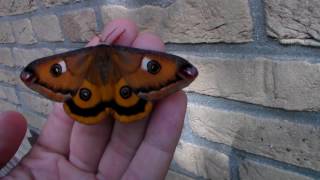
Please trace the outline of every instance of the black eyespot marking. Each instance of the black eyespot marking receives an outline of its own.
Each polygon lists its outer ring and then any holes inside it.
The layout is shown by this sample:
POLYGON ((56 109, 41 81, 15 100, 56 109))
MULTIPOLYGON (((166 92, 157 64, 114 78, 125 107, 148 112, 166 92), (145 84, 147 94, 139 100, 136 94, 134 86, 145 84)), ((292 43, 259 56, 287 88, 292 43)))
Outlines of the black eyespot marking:
POLYGON ((60 76, 62 73, 62 68, 60 64, 53 64, 51 67, 50 71, 53 76, 56 77, 60 76))
POLYGON ((159 63, 157 61, 153 60, 152 60, 148 62, 147 65, 147 71, 152 74, 156 74, 160 71, 161 67, 159 63))
POLYGON ((130 97, 132 95, 132 91, 130 87, 128 86, 123 86, 120 90, 120 94, 122 98, 126 99, 130 97))
POLYGON ((89 89, 85 88, 81 88, 79 93, 80 99, 82 99, 84 101, 88 101, 91 97, 91 91, 89 89))

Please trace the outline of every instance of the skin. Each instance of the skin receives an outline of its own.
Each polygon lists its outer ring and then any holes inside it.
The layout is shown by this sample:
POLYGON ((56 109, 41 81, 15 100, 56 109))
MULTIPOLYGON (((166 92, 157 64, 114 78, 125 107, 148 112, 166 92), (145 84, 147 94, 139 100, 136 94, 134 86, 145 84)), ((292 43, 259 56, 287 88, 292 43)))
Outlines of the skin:
MULTIPOLYGON (((182 130, 184 118, 186 110, 187 100, 185 93, 180 91, 162 100, 157 103, 153 112, 149 118, 136 122, 128 124, 124 124, 108 119, 101 124, 90 126, 80 124, 74 121, 67 116, 64 111, 61 104, 55 104, 54 108, 49 117, 40 135, 38 140, 30 152, 10 174, 3 178, 7 180, 16 179, 110 179, 164 179, 166 175, 182 130)), ((95 37, 89 42, 87 46, 94 46, 102 42, 108 44, 112 43, 122 45, 155 50, 164 51, 164 45, 158 36, 150 33, 139 33, 137 27, 133 22, 123 19, 119 19, 108 24, 100 35, 95 37)), ((0 115, 0 167, 5 165, 12 156, 19 146, 26 131, 26 122, 22 115, 16 112, 5 112, 0 115)))

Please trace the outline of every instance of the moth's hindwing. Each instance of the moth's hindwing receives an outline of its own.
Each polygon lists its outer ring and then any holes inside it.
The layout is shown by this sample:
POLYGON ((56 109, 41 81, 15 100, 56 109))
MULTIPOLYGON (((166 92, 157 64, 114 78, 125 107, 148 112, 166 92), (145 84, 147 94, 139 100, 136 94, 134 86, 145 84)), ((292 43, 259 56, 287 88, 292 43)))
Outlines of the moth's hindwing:
POLYGON ((150 112, 151 112, 152 108, 152 102, 141 98, 136 95, 133 91, 131 87, 129 86, 128 85, 124 79, 121 79, 115 86, 114 101, 114 105, 111 105, 112 111, 112 116, 116 119, 122 122, 130 122, 138 120, 147 117, 150 112))
POLYGON ((74 119, 82 123, 89 124, 97 124, 110 115, 115 119, 121 122, 132 122, 143 118, 147 116, 151 112, 152 108, 152 102, 142 99, 132 92, 131 88, 127 86, 126 82, 122 79, 115 84, 109 84, 102 86, 97 86, 85 80, 83 84, 79 89, 76 95, 64 103, 64 108, 67 113, 74 119))
MULTIPOLYGON (((106 118, 109 113, 109 109, 106 109, 102 99, 100 87, 89 82, 89 81, 85 80, 78 90, 76 95, 75 95, 70 99, 66 100, 64 104, 64 108, 66 112, 70 116, 74 119, 82 123, 89 124, 96 124, 100 122, 105 118, 106 118)), ((111 91, 110 89, 106 89, 107 91, 111 91)))

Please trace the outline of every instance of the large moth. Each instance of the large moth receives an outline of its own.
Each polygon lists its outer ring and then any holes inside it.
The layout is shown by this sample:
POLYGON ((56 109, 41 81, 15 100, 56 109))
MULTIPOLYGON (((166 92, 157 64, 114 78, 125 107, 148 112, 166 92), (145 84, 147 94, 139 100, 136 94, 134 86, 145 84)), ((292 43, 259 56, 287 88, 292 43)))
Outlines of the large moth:
POLYGON ((32 62, 24 68, 20 75, 23 82, 30 88, 52 100, 65 103, 63 106, 66 113, 75 120, 87 124, 95 124, 100 122, 105 118, 110 116, 119 121, 124 122, 131 122, 147 117, 152 110, 154 101, 164 97, 181 89, 187 86, 197 77, 198 73, 197 69, 183 58, 173 55, 161 52, 111 45, 99 45, 94 47, 88 47, 72 51, 38 59, 32 62))

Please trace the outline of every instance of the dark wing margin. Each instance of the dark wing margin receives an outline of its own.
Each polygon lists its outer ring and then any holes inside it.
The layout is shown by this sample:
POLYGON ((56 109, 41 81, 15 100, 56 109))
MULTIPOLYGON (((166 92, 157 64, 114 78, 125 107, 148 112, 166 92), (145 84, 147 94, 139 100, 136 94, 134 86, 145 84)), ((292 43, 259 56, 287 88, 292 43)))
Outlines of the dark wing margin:
POLYGON ((76 105, 74 101, 70 99, 65 102, 68 107, 73 114, 84 117, 94 117, 98 115, 102 112, 107 108, 111 108, 115 111, 120 115, 130 116, 144 112, 147 101, 143 99, 139 99, 139 101, 133 106, 128 107, 124 107, 119 105, 113 100, 104 102, 102 101, 98 103, 93 107, 87 108, 82 108, 76 105))

